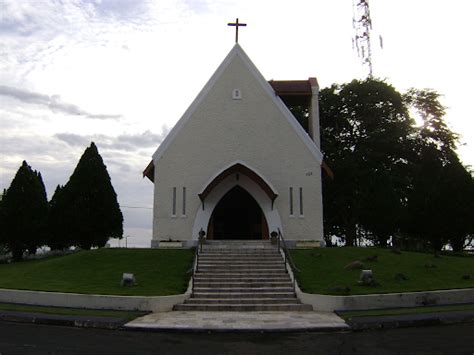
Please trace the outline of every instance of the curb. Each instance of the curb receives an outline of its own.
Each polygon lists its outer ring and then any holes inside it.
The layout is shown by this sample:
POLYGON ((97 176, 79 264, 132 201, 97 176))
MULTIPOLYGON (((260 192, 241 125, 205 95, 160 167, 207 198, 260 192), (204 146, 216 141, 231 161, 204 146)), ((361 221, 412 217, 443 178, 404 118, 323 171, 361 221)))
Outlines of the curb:
POLYGON ((474 322, 474 311, 453 311, 451 312, 430 313, 422 314, 387 316, 378 316, 354 317, 347 321, 353 331, 402 328, 411 327, 419 327, 439 325, 444 325, 474 322))
POLYGON ((124 318, 108 317, 98 317, 78 316, 58 315, 39 313, 22 312, 12 311, 0 311, 0 321, 14 322, 38 324, 68 326, 90 328, 108 329, 112 330, 121 328, 128 320, 124 318))
POLYGON ((124 318, 57 315, 50 314, 9 311, 0 311, 0 321, 50 325, 115 330, 148 332, 213 333, 290 333, 313 332, 323 333, 334 332, 364 331, 414 327, 420 327, 466 323, 474 323, 474 311, 458 311, 434 313, 407 315, 354 317, 346 322, 348 326, 332 327, 325 326, 319 327, 270 328, 220 328, 212 327, 208 328, 184 327, 165 327, 127 326, 128 320, 124 318))
POLYGON ((351 327, 306 327, 284 328, 264 328, 266 329, 258 328, 205 328, 178 328, 164 327, 160 328, 156 327, 134 327, 124 326, 120 330, 128 331, 158 333, 156 332, 171 333, 236 333, 240 334, 247 333, 295 333, 316 332, 320 333, 351 332, 351 327))

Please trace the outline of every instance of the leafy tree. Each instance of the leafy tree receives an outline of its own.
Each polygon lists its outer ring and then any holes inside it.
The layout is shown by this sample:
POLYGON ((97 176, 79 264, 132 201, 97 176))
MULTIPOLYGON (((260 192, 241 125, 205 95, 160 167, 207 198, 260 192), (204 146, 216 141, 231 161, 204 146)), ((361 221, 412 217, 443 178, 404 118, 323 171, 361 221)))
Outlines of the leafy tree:
POLYGON ((123 234, 123 217, 117 200, 117 196, 111 183, 110 177, 94 142, 85 150, 67 184, 58 191, 57 200, 51 202, 64 210, 64 219, 67 223, 66 233, 66 240, 74 241, 74 243, 84 249, 89 249, 94 246, 103 247, 110 238, 121 238, 123 234))
POLYGON ((333 171, 336 178, 329 182, 326 178, 323 184, 325 231, 327 239, 333 233, 343 236, 347 245, 353 246, 360 230, 369 229, 376 233, 376 241, 380 244, 385 244, 388 236, 396 231, 397 223, 384 224, 383 221, 395 220, 404 200, 404 189, 407 165, 412 143, 412 122, 400 94, 391 86, 383 81, 370 78, 362 81, 355 80, 344 85, 334 85, 320 92, 320 110, 322 134, 322 149, 325 159, 333 171))
POLYGON ((3 197, 1 210, 3 242, 12 253, 13 259, 16 261, 21 260, 25 251, 35 252, 37 247, 43 245, 45 236, 48 207, 46 193, 42 179, 41 174, 32 170, 30 166, 24 160, 10 186, 3 197))
POLYGON ((447 171, 449 179, 447 182, 449 191, 449 199, 450 205, 445 206, 444 210, 449 221, 448 241, 454 251, 462 251, 472 240, 474 236, 474 179, 470 172, 457 160, 450 163, 447 171))
POLYGON ((474 207, 473 190, 473 179, 471 174, 461 163, 455 151, 459 136, 449 129, 444 120, 445 108, 440 102, 440 95, 433 90, 426 89, 422 90, 410 89, 403 97, 408 107, 415 109, 424 122, 419 129, 413 158, 414 164, 412 184, 408 187, 409 193, 406 223, 404 227, 409 233, 413 233, 427 242, 436 251, 440 250, 449 241, 454 250, 462 250, 469 235, 473 234, 474 207))

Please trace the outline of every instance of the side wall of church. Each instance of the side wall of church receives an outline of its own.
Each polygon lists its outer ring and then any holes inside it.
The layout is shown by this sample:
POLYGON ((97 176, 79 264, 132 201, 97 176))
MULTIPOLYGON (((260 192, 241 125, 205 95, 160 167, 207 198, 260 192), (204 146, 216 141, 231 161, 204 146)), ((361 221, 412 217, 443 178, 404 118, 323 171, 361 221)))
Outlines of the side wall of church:
MULTIPOLYGON (((288 240, 323 240, 321 184, 321 173, 319 165, 305 144, 290 125, 279 108, 250 71, 242 58, 236 55, 187 121, 160 158, 155 163, 155 176, 153 240, 189 240, 198 238, 192 232, 198 210, 203 208, 198 195, 214 175, 239 160, 257 171, 272 185, 278 194, 274 206, 281 220, 282 231, 288 240), (232 98, 234 89, 240 90, 241 99, 232 98), (290 199, 290 188, 293 195, 290 199)), ((203 230, 207 230, 207 225, 202 225, 203 230)))

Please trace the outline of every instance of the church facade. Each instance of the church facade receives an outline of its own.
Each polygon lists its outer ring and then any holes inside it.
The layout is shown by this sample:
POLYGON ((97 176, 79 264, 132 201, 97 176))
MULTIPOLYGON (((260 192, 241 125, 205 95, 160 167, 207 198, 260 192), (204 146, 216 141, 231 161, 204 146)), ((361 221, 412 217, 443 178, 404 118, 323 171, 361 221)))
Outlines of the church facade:
POLYGON ((323 245, 323 231, 321 177, 322 155, 319 148, 318 85, 316 79, 297 81, 273 81, 267 82, 240 46, 236 44, 229 53, 194 101, 158 148, 144 173, 154 184, 153 234, 152 247, 159 247, 162 241, 179 240, 186 246, 196 245, 201 229, 206 233, 206 238, 215 240, 226 239, 268 239, 271 232, 281 232, 289 244, 308 243, 312 245, 323 245), (305 102, 308 112, 306 131, 293 115, 285 102, 305 102))

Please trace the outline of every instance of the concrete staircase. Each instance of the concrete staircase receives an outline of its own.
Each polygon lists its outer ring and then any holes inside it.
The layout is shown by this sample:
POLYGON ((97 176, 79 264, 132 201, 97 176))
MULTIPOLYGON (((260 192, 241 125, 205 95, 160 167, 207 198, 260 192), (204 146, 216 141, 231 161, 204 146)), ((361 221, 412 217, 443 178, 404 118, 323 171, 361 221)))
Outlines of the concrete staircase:
POLYGON ((199 266, 194 275, 194 287, 191 297, 183 303, 175 306, 173 310, 186 311, 311 311, 313 307, 301 303, 294 293, 292 281, 286 270, 283 258, 278 249, 268 241, 206 241, 199 256, 199 266))

